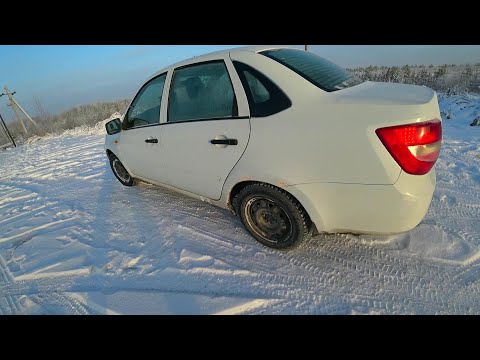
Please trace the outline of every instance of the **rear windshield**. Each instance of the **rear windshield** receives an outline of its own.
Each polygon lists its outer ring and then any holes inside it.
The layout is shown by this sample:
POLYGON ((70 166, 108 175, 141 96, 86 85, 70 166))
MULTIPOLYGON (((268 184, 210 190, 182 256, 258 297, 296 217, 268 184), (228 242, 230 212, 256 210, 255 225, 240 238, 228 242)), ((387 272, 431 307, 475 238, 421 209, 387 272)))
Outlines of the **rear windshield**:
POLYGON ((294 71, 301 76, 323 90, 331 92, 343 89, 357 85, 363 82, 363 80, 335 64, 313 53, 294 49, 277 49, 264 51, 260 53, 280 63, 294 71))

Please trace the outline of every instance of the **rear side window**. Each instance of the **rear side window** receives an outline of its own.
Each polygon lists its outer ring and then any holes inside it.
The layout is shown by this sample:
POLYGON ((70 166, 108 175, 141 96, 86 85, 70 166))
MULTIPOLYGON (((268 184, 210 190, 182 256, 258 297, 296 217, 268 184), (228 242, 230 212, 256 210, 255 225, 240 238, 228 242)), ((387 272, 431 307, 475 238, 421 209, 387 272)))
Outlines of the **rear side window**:
POLYGON ((233 61, 234 66, 238 74, 246 93, 249 105, 250 115, 252 117, 266 117, 280 112, 288 108, 292 105, 291 101, 281 89, 265 76, 255 69, 248 65, 237 61, 233 61))
POLYGON ((343 89, 357 85, 363 82, 363 80, 337 65, 313 53, 295 49, 278 49, 274 50, 267 50, 260 53, 280 63, 289 68, 324 91, 331 92, 343 89))

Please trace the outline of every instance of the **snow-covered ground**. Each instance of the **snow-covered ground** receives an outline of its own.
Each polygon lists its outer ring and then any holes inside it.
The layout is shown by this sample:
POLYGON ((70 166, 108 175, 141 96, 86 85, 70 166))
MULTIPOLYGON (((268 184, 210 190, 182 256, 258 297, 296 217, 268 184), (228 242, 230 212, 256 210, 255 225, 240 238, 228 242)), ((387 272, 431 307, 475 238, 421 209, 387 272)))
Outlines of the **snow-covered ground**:
POLYGON ((480 97, 472 96, 440 98, 444 121, 444 145, 437 167, 437 187, 429 213, 417 228, 406 234, 387 236, 319 235, 293 251, 282 252, 271 250, 254 241, 243 228, 239 220, 226 211, 145 183, 126 189, 112 175, 103 151, 103 135, 78 131, 24 145, 18 148, 0 153, 0 314, 116 314, 121 313, 264 314, 380 314, 441 313, 480 314, 480 127, 468 126, 480 113, 480 97))

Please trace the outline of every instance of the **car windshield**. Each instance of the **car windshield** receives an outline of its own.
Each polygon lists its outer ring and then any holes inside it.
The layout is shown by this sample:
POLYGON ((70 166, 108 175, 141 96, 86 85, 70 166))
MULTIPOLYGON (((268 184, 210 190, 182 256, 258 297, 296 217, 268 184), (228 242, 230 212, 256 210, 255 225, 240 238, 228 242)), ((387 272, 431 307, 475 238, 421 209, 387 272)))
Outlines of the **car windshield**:
POLYGON ((259 53, 264 55, 280 63, 289 68, 324 91, 331 92, 343 89, 357 85, 364 81, 360 78, 337 65, 313 53, 296 49, 277 49, 273 50, 266 50, 259 53))

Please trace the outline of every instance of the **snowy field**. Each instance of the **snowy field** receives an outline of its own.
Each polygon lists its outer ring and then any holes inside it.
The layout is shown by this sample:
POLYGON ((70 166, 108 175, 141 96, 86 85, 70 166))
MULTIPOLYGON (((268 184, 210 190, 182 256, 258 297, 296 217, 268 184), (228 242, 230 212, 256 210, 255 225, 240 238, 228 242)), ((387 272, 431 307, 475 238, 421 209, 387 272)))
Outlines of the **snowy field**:
POLYGON ((480 314, 480 127, 468 126, 480 113, 480 96, 456 96, 440 100, 444 122, 444 142, 437 168, 437 188, 428 215, 417 228, 406 234, 387 236, 319 235, 293 251, 282 252, 271 250, 254 241, 246 232, 238 219, 226 211, 145 183, 126 189, 113 177, 103 150, 103 135, 74 131, 61 136, 34 142, 12 150, 0 152, 0 314, 341 314, 480 314))

